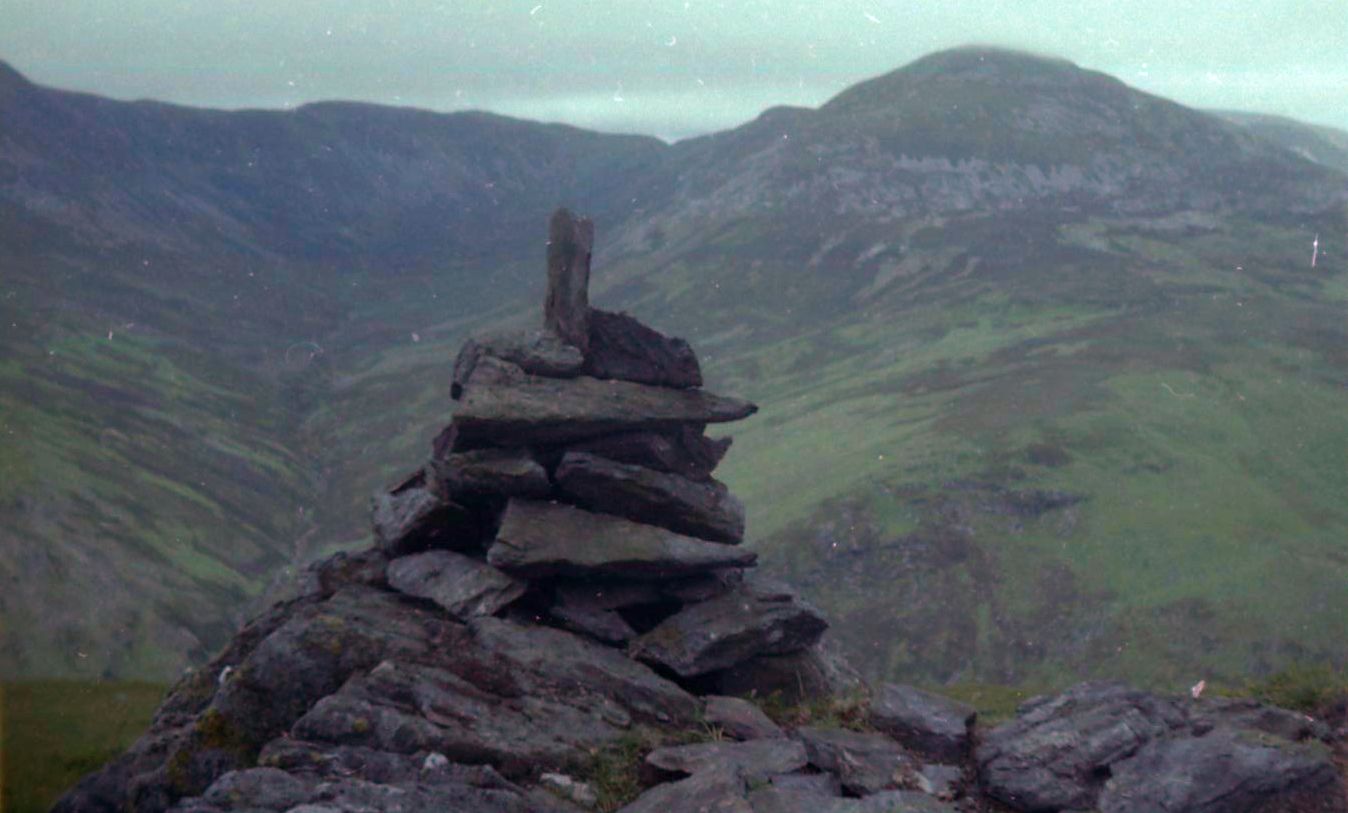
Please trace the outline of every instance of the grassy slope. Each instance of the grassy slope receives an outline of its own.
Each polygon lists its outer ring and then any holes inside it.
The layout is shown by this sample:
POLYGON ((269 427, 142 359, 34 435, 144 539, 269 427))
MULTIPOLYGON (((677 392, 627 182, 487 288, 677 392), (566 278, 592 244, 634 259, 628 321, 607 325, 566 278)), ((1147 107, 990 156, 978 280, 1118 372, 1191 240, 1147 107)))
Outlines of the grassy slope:
POLYGON ((164 694, 163 686, 143 683, 83 683, 59 681, 0 684, 0 809, 8 813, 44 813, 75 780, 119 754, 141 733, 164 694))
POLYGON ((1342 586, 1348 476, 1341 463, 1348 437, 1342 262, 1306 269, 1302 229, 1240 222, 1177 236, 1147 227, 1088 221, 1062 227, 1059 240, 1066 247, 1089 235, 1096 259, 1077 268, 1024 269, 1025 279, 1001 281, 951 309, 902 308, 891 319, 848 322, 714 365, 719 377, 758 399, 764 410, 739 432, 724 477, 746 499, 757 543, 832 614, 842 636, 872 674, 905 679, 1061 683, 1084 674, 1126 676, 1150 685, 1178 686, 1204 675, 1228 678, 1269 671, 1295 659, 1339 659, 1348 605, 1342 586), (1009 516, 1000 489, 1060 489, 1085 496, 1084 503, 1036 517, 1009 516), (1035 276, 1074 272, 1075 282, 1041 287, 1035 276))

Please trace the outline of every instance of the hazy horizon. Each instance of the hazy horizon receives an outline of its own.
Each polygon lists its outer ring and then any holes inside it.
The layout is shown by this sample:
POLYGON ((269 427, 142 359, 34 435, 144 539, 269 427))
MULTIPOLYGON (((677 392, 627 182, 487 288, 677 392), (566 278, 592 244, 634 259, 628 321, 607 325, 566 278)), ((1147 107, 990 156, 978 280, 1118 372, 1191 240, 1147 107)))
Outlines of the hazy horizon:
POLYGON ((1261 0, 1234 10, 1220 3, 1139 1, 1123 9, 1112 3, 1062 3, 1051 0, 929 3, 757 0, 731 7, 722 2, 624 3, 602 0, 504 2, 461 7, 437 0, 298 2, 279 8, 250 0, 203 6, 167 0, 141 0, 111 14, 77 3, 60 5, 17 0, 0 35, 0 58, 39 84, 123 99, 146 99, 203 107, 284 109, 322 100, 370 102, 447 112, 472 109, 611 132, 640 133, 673 140, 736 126, 777 105, 816 107, 855 82, 889 72, 933 52, 977 43, 1059 57, 1191 107, 1273 114, 1348 130, 1348 50, 1335 43, 1348 27, 1348 3, 1261 0))

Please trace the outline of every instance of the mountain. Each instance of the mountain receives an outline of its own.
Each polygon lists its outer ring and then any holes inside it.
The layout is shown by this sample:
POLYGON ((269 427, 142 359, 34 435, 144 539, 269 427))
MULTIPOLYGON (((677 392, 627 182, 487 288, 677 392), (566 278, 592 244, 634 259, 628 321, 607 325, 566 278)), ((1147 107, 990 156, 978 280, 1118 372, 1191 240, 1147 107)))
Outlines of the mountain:
POLYGON ((1265 139, 1281 145, 1307 159, 1340 171, 1348 171, 1348 132, 1332 127, 1306 124, 1286 117, 1264 114, 1254 114, 1235 111, 1214 111, 1216 115, 1241 126, 1265 139))
POLYGON ((1331 237, 1343 231, 1348 176, 1258 130, 1157 98, 1066 62, 988 48, 940 52, 847 90, 818 109, 775 108, 739 128, 672 144, 491 117, 326 103, 288 112, 220 112, 103 100, 0 79, 0 242, 7 341, 0 349, 0 489, 5 675, 80 674, 165 675, 219 645, 243 606, 299 562, 361 540, 366 496, 391 480, 444 421, 448 370, 460 338, 488 317, 530 319, 541 277, 538 226, 559 202, 593 214, 600 229, 593 301, 691 338, 711 383, 760 403, 722 468, 748 506, 751 541, 833 616, 840 638, 866 673, 926 681, 1062 682, 1065 675, 1121 674, 1155 686, 1268 671, 1298 660, 1338 661, 1344 632, 1344 472, 1348 272, 1331 237))

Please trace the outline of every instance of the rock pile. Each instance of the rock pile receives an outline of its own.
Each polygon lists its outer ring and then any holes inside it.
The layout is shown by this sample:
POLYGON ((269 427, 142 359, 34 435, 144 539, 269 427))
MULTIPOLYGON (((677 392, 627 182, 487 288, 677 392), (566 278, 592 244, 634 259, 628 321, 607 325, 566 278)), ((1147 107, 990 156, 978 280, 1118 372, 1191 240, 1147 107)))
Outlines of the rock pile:
POLYGON ((887 813, 993 810, 1145 813, 1348 810, 1321 731, 1296 715, 1247 703, 1184 701, 1093 683, 1027 705, 1013 723, 981 733, 971 707, 911 687, 887 685, 872 692, 820 641, 827 622, 788 588, 756 574, 740 503, 711 475, 730 443, 705 436, 706 426, 750 416, 753 404, 706 393, 692 349, 625 316, 589 308, 587 288, 592 227, 562 211, 552 219, 544 329, 474 338, 463 347, 452 374, 453 417, 422 468, 373 502, 374 548, 317 562, 298 595, 254 619, 206 668, 185 677, 170 693, 147 732, 126 754, 85 779, 56 805, 57 812, 324 813, 359 811, 513 813, 584 810, 887 813), (754 701, 766 700, 778 710, 776 723, 754 701))

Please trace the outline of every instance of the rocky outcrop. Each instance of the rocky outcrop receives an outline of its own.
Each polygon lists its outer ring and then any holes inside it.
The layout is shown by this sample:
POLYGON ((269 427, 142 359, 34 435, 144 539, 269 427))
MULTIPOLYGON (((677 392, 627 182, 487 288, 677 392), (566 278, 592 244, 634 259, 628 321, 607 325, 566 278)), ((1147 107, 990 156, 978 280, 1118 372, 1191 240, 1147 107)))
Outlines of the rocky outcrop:
POLYGON ((1289 808, 1344 813, 1342 790, 1316 726, 1259 704, 1170 699, 1115 685, 1088 684, 1026 705, 1016 720, 992 731, 975 731, 972 709, 911 687, 889 685, 874 693, 822 638, 828 622, 789 588, 756 573, 739 502, 711 475, 730 442, 705 436, 706 424, 751 416, 753 404, 702 392, 700 369, 689 347, 625 316, 589 310, 587 290, 592 229, 561 212, 552 221, 545 330, 474 338, 458 357, 451 381, 452 419, 416 472, 373 501, 374 548, 332 556, 304 573, 297 596, 257 617, 207 666, 184 677, 165 700, 148 732, 123 755, 67 793, 57 812, 322 813, 353 811, 573 812, 577 810, 891 813, 983 810, 989 800, 1014 811, 1100 810, 1104 813, 1238 813, 1289 808))

